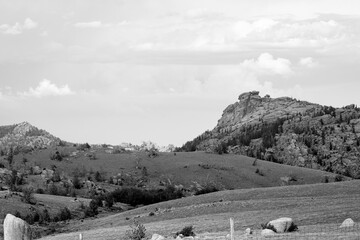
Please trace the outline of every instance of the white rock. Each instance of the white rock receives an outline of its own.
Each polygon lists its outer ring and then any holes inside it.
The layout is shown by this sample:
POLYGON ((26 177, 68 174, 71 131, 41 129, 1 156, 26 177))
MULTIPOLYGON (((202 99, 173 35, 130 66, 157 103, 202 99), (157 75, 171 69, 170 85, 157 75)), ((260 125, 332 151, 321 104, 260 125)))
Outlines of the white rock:
POLYGON ((226 239, 230 239, 231 238, 230 234, 227 234, 226 237, 226 239))
POLYGON ((267 223, 267 226, 271 225, 275 228, 277 233, 281 233, 288 232, 290 228, 293 223, 293 222, 292 218, 291 218, 283 217, 285 218, 281 218, 274 220, 273 220, 267 223))
POLYGON ((182 238, 184 240, 194 240, 194 237, 190 236, 182 238))
POLYGON ((253 233, 252 232, 251 228, 247 228, 245 231, 245 233, 249 235, 253 233))
POLYGON ((3 226, 4 226, 4 240, 31 240, 32 238, 31 230, 29 224, 24 221, 21 219, 16 217, 11 214, 7 214, 5 218, 3 226))
POLYGON ((267 236, 272 236, 276 234, 273 230, 269 229, 264 229, 261 231, 261 235, 266 237, 267 236))
POLYGON ((151 240, 164 240, 165 238, 161 235, 157 234, 153 234, 151 240))
POLYGON ((341 225, 340 228, 353 227, 355 224, 355 222, 350 218, 346 219, 345 219, 341 225))

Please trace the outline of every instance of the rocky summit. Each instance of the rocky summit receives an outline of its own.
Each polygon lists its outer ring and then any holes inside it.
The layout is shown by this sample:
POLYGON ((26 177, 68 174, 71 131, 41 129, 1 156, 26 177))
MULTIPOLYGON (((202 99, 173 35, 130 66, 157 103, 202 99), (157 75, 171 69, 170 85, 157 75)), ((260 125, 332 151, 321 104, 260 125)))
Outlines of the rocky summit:
POLYGON ((27 122, 23 122, 18 124, 4 126, 0 126, 0 149, 4 151, 10 148, 17 149, 23 151, 30 151, 37 148, 44 148, 55 145, 58 145, 61 141, 60 139, 52 135, 44 130, 39 129, 33 126, 27 122))
POLYGON ((319 169, 355 178, 360 178, 360 109, 353 104, 340 108, 336 108, 307 102, 288 97, 272 98, 268 95, 261 97, 258 90, 241 94, 237 102, 228 106, 224 111, 216 126, 213 130, 205 132, 193 140, 185 143, 180 150, 189 151, 202 150, 210 152, 225 153, 230 152, 275 162, 304 167, 319 169))

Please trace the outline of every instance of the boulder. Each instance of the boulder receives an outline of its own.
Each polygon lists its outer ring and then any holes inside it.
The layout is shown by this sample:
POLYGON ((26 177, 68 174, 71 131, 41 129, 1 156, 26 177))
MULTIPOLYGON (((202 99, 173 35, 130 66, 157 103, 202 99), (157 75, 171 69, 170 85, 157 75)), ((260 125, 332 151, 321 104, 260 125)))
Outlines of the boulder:
POLYGON ((245 230, 245 234, 249 235, 253 233, 251 229, 252 228, 248 228, 245 230))
POLYGON ((166 239, 162 236, 158 234, 153 234, 151 240, 163 240, 166 239))
POLYGON ((268 236, 272 236, 276 234, 273 230, 269 229, 264 229, 261 231, 261 235, 265 237, 268 236))
POLYGON ((274 220, 271 221, 266 224, 266 227, 269 227, 270 225, 274 227, 277 233, 281 233, 288 232, 293 230, 295 229, 291 229, 295 226, 293 222, 292 218, 284 217, 282 218, 281 218, 274 220))
POLYGON ((34 166, 33 168, 32 166, 32 173, 35 175, 40 175, 42 173, 42 169, 38 166, 34 166))
POLYGON ((344 220, 340 227, 340 228, 353 227, 354 227, 355 223, 351 218, 348 218, 344 220))
POLYGON ((21 219, 16 217, 11 214, 7 214, 5 218, 3 226, 4 226, 4 240, 30 240, 32 239, 32 235, 30 227, 28 223, 21 219))

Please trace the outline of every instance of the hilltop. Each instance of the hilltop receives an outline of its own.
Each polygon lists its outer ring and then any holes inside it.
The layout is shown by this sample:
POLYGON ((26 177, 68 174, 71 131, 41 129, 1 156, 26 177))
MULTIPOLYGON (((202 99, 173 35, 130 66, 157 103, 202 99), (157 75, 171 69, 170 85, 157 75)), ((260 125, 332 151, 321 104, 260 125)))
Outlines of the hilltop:
POLYGON ((61 141, 60 139, 52 135, 46 131, 33 126, 27 122, 22 122, 22 123, 11 125, 4 126, 0 126, 0 149, 4 151, 12 147, 15 148, 22 148, 20 149, 30 151, 39 148, 39 149, 58 145, 61 141))
POLYGON ((261 97, 258 90, 241 94, 237 102, 228 106, 224 111, 213 130, 205 132, 193 140, 186 143, 180 149, 184 151, 190 151, 201 150, 220 153, 230 152, 275 162, 297 166, 318 169, 345 175, 354 178, 360 178, 360 109, 354 105, 350 105, 340 108, 336 108, 307 102, 288 97, 272 98, 268 95, 261 97))

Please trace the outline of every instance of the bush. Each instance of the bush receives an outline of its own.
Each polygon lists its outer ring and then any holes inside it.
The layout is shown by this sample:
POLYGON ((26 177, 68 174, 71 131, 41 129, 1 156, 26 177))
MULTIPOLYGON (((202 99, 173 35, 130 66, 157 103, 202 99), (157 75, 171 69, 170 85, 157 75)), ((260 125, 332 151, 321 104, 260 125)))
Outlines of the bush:
POLYGON ((195 195, 208 194, 206 193, 216 192, 220 190, 215 186, 211 184, 208 185, 201 189, 196 191, 195 194, 195 195))
POLYGON ((195 235, 195 233, 193 231, 194 229, 192 225, 190 226, 185 226, 181 231, 176 233, 176 237, 177 236, 181 234, 185 237, 189 237, 190 236, 194 237, 195 235))
POLYGON ((45 193, 44 189, 40 188, 37 188, 35 192, 38 194, 44 194, 45 193))
POLYGON ((65 221, 71 219, 72 217, 70 210, 66 207, 65 207, 61 209, 60 210, 54 217, 53 220, 55 222, 61 221, 65 221))
POLYGON ((125 236, 126 239, 131 240, 140 240, 145 238, 146 236, 146 228, 141 224, 135 220, 134 221, 132 225, 130 225, 131 229, 131 230, 126 231, 125 236))
POLYGON ((340 182, 344 180, 344 176, 343 176, 339 174, 338 173, 335 177, 334 181, 336 182, 340 182))
POLYGON ((34 192, 33 188, 29 187, 25 188, 22 189, 22 194, 21 201, 26 202, 24 203, 35 204, 36 202, 36 201, 34 197, 34 192))
POLYGON ((258 167, 255 172, 257 174, 261 176, 264 176, 264 173, 262 171, 262 169, 261 171, 258 167))

